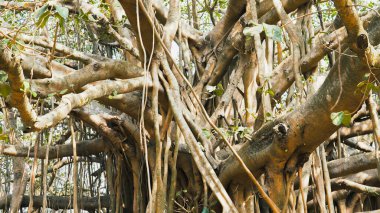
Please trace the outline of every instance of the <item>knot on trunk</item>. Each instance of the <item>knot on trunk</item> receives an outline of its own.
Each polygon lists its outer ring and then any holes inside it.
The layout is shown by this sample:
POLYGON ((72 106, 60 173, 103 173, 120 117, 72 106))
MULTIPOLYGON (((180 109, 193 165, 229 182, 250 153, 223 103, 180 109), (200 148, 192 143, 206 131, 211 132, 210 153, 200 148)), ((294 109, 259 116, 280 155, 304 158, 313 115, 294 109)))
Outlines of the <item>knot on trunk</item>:
POLYGON ((273 127, 273 129, 277 138, 282 139, 283 139, 288 135, 288 131, 289 127, 284 123, 281 123, 277 124, 277 125, 273 127))
POLYGON ((287 151, 288 153, 288 149, 287 142, 288 142, 287 138, 289 126, 287 124, 283 123, 280 123, 273 127, 274 136, 274 140, 276 144, 277 143, 280 149, 286 153, 287 151))
POLYGON ((97 71, 101 68, 101 64, 99 63, 95 63, 93 66, 93 70, 96 72, 97 71))
POLYGON ((363 49, 361 50, 367 49, 369 45, 368 36, 365 34, 360 34, 357 38, 356 45, 357 43, 358 48, 363 49))

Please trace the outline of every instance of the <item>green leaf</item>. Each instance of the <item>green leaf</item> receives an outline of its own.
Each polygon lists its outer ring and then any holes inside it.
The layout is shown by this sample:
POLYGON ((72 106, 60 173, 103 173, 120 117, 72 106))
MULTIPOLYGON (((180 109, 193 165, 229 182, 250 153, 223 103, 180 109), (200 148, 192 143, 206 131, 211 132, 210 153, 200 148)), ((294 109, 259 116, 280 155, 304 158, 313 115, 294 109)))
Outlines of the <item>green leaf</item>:
POLYGON ((269 89, 265 92, 268 94, 272 97, 274 97, 275 94, 273 90, 271 89, 269 89))
POLYGON ((4 71, 0 70, 0 82, 6 82, 8 78, 8 74, 4 71))
POLYGON ((209 213, 209 209, 207 207, 203 207, 202 212, 200 213, 209 213))
POLYGON ((352 114, 348 113, 345 112, 343 117, 342 124, 345 126, 349 126, 351 121, 351 115, 352 114))
POLYGON ((35 98, 37 97, 37 93, 35 91, 31 91, 32 96, 35 98))
POLYGON ((3 47, 8 46, 9 46, 10 40, 8 39, 2 39, 1 42, 2 46, 5 46, 3 47))
POLYGON ((202 129, 202 132, 208 140, 209 139, 212 137, 212 133, 207 129, 202 129))
POLYGON ((23 51, 25 48, 25 43, 24 42, 20 40, 21 41, 17 41, 15 44, 15 46, 16 46, 18 50, 23 51))
POLYGON ((360 92, 366 95, 368 95, 371 90, 374 92, 378 92, 380 89, 380 87, 375 85, 376 84, 367 81, 363 81, 359 83, 358 82, 357 88, 360 89, 360 92))
POLYGON ((343 125, 348 126, 350 125, 351 118, 351 114, 347 111, 341 111, 339 112, 335 112, 331 113, 330 117, 334 125, 339 126, 343 124, 343 125))
POLYGON ((269 25, 264 23, 263 25, 266 36, 274 40, 275 41, 282 42, 282 29, 276 25, 269 25))
POLYGON ((39 28, 43 28, 46 24, 49 19, 50 15, 51 15, 50 11, 47 11, 43 14, 42 14, 36 23, 36 26, 39 28))
POLYGON ((254 26, 252 27, 248 27, 244 28, 243 33, 246 36, 251 36, 251 37, 257 34, 260 34, 263 30, 263 25, 259 24, 261 25, 254 26))
POLYGON ((48 6, 46 3, 45 5, 35 11, 35 17, 36 19, 40 19, 41 16, 45 13, 48 8, 48 6))
POLYGON ((61 17, 65 20, 68 18, 69 12, 68 8, 57 5, 54 6, 56 10, 60 17, 61 17))
POLYGON ((0 96, 5 97, 6 97, 10 94, 11 90, 10 85, 5 83, 1 83, 3 84, 0 84, 0 96))
POLYGON ((49 93, 47 97, 49 98, 52 97, 56 95, 56 93, 50 93, 50 95, 49 93))
POLYGON ((218 83, 215 90, 214 91, 215 95, 218 96, 222 96, 224 92, 224 89, 221 83, 218 83))
POLYGON ((119 94, 116 92, 118 91, 114 90, 111 95, 108 96, 109 99, 112 99, 119 94))
POLYGON ((64 26, 65 22, 65 19, 62 17, 57 13, 54 15, 59 21, 59 25, 61 30, 64 30, 65 24, 64 26))
POLYGON ((62 95, 65 94, 68 90, 69 89, 65 89, 59 92, 61 93, 58 94, 62 95))
POLYGON ((177 197, 181 195, 182 193, 182 191, 177 191, 175 195, 177 197))
POLYGON ((331 113, 330 117, 332 121, 333 124, 337 126, 338 126, 342 123, 343 117, 343 112, 333 112, 335 113, 331 113))
POLYGON ((4 140, 2 141, 6 140, 4 141, 8 140, 8 136, 9 138, 8 134, 0 134, 0 140, 4 140))
POLYGON ((357 85, 358 88, 363 87, 367 82, 368 81, 363 81, 358 84, 357 85))
POLYGON ((24 80, 22 88, 20 90, 24 92, 28 92, 30 90, 30 86, 29 82, 25 81, 24 80))

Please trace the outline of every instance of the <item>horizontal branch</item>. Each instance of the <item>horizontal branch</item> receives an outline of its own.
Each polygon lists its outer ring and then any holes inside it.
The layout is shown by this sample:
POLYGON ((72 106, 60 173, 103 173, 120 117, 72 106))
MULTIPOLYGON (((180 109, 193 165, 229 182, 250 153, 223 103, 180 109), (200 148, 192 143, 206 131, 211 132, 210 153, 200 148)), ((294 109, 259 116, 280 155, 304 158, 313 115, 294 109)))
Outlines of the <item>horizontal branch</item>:
POLYGON ((352 190, 356 192, 361 193, 367 194, 371 196, 374 196, 379 197, 380 195, 380 188, 378 187, 369 186, 357 183, 356 182, 344 179, 340 179, 342 180, 337 181, 337 184, 340 184, 343 188, 352 190))
POLYGON ((332 178, 340 177, 367 170, 376 168, 377 167, 377 163, 375 151, 370 153, 360 154, 339 159, 328 162, 328 167, 331 179, 332 178))
MULTIPOLYGON (((367 121, 359 122, 355 123, 353 126, 349 127, 344 127, 340 128, 340 136, 342 140, 350 138, 357 136, 368 134, 372 133, 373 129, 372 123, 371 120, 365 120, 367 121)), ((335 132, 334 134, 330 136, 328 140, 329 142, 338 140, 337 139, 337 135, 335 132)))
POLYGON ((6 1, 1 1, 0 4, 0 8, 5 8, 5 9, 21 11, 22 10, 33 10, 37 7, 42 5, 42 3, 40 2, 24 2, 6 1))
POLYGON ((341 177, 339 178, 335 178, 331 180, 331 184, 332 190, 337 191, 337 190, 346 189, 340 185, 339 182, 339 181, 343 179, 345 180, 354 181, 357 183, 372 186, 376 185, 379 181, 377 173, 377 169, 370 169, 372 170, 368 170, 356 173, 346 176, 341 177))
POLYGON ((144 77, 135 78, 124 80, 120 80, 114 81, 110 80, 106 80, 88 88, 84 91, 78 94, 68 94, 63 96, 61 101, 59 105, 53 110, 46 114, 38 117, 32 127, 31 125, 33 131, 45 129, 56 125, 68 115, 71 111, 71 110, 76 108, 81 107, 87 104, 91 101, 114 93, 121 94, 130 92, 141 89, 145 84, 149 87, 151 86, 151 82, 146 82, 144 77))
POLYGON ((375 151, 375 148, 368 145, 365 142, 355 141, 351 139, 347 139, 342 141, 344 142, 342 143, 346 144, 346 145, 359 150, 365 152, 371 152, 375 151))
MULTIPOLYGON (((81 141, 77 143, 77 156, 87 156, 97 154, 104 151, 106 147, 106 145, 103 139, 95 139, 93 140, 81 141)), ((17 157, 34 157, 34 149, 29 147, 17 145, 4 144, 0 144, 0 155, 12 156, 17 157)), ((61 145, 49 146, 49 159, 53 159, 65 157, 73 156, 73 149, 72 144, 65 144, 61 145)), ((37 154, 37 158, 42 159, 46 159, 46 146, 41 146, 43 147, 39 147, 37 154)))
MULTIPOLYGON (((95 197, 82 197, 78 198, 78 205, 80 209, 89 210, 94 210, 100 208, 110 208, 110 198, 107 196, 100 196, 99 198, 95 197)), ((65 196, 47 196, 47 207, 55 210, 62 209, 73 209, 73 198, 65 196)), ((12 195, 8 195, 0 198, 0 209, 3 209, 10 205, 12 199, 12 195)), ((43 196, 33 196, 33 208, 39 208, 43 206, 43 196)), ((30 198, 29 196, 24 195, 22 198, 21 207, 28 207, 30 198)))
POLYGON ((47 38, 43 36, 31 36, 20 33, 13 32, 6 28, 0 28, 1 34, 2 35, 7 35, 7 37, 10 37, 24 42, 29 44, 31 43, 48 49, 52 49, 54 45, 56 53, 57 52, 62 53, 68 58, 80 61, 86 64, 88 64, 97 61, 88 54, 84 53, 68 47, 59 43, 54 44, 54 42, 47 38))
POLYGON ((36 91, 39 96, 45 97, 53 93, 58 93, 63 90, 67 89, 71 91, 77 91, 86 84, 102 80, 119 78, 120 79, 126 79, 140 77, 144 75, 143 69, 132 64, 130 62, 118 60, 113 60, 105 62, 96 62, 86 66, 81 69, 60 77, 56 77, 51 79, 39 79, 31 81, 31 90, 36 91))

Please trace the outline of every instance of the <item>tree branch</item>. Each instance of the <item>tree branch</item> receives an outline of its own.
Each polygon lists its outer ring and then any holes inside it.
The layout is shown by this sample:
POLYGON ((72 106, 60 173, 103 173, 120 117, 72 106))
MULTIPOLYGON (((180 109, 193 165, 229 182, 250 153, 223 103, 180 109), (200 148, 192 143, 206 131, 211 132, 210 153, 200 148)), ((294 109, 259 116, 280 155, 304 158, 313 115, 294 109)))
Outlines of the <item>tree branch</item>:
MULTIPOLYGON (((72 209, 73 199, 72 197, 60 196, 47 196, 47 207, 53 209, 72 209)), ((92 198, 90 197, 82 197, 78 199, 79 207, 85 210, 94 210, 99 208, 99 201, 97 197, 92 198)), ((8 195, 0 198, 0 208, 3 209, 8 206, 12 199, 12 195, 8 195)), ((33 196, 33 207, 38 208, 42 207, 43 201, 43 196, 33 196)), ((110 201, 108 196, 100 196, 100 207, 109 208, 110 201)), ((21 207, 28 207, 30 197, 25 195, 22 198, 21 207)))
MULTIPOLYGON (((104 151, 106 148, 106 144, 103 139, 95 139, 93 140, 81 141, 77 143, 77 156, 85 156, 97 154, 104 151)), ((34 150, 28 147, 19 145, 0 144, 0 155, 12 156, 17 157, 34 157, 34 150)), ((49 146, 49 160, 59 158, 73 156, 72 144, 65 144, 61 145, 49 146)), ((46 159, 46 145, 38 148, 37 158, 42 159, 46 159)))

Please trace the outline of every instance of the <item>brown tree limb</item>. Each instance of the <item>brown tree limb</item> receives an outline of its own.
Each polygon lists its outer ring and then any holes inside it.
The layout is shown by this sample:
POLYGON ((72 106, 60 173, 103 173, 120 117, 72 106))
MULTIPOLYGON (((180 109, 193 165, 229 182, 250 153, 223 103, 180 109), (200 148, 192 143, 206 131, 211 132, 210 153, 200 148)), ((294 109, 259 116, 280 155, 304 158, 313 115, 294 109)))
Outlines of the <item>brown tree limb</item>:
MULTIPOLYGON (((104 151, 106 147, 106 144, 103 139, 93 139, 95 140, 81 141, 77 143, 77 152, 78 156, 86 156, 100 153, 104 151)), ((20 145, 0 144, 0 155, 19 157, 34 157, 34 150, 28 147, 20 145)), ((49 160, 59 158, 73 156, 72 144, 64 144, 62 145, 49 146, 49 160)), ((38 148, 37 156, 36 157, 40 159, 46 159, 46 146, 42 146, 38 148)))
POLYGON ((355 192, 367 194, 371 196, 379 197, 380 195, 380 189, 379 187, 375 187, 367 186, 362 184, 356 183, 356 182, 344 179, 341 179, 337 181, 337 184, 341 185, 343 188, 355 191, 355 192))
MULTIPOLYGON (((366 120, 362 122, 358 122, 354 123, 351 127, 343 127, 339 129, 340 133, 340 136, 342 140, 358 136, 363 135, 369 134, 373 132, 373 126, 371 120, 366 120)), ((328 140, 330 142, 336 141, 337 139, 337 134, 335 133, 331 135, 328 140)))
POLYGON ((42 97, 45 97, 53 93, 58 93, 61 91, 66 89, 70 91, 77 91, 86 84, 102 80, 119 78, 120 79, 125 79, 141 77, 144 75, 143 69, 129 62, 118 60, 113 60, 106 62, 96 62, 86 66, 81 69, 68 74, 63 76, 59 76, 54 78, 48 79, 39 79, 31 81, 31 90, 38 92, 36 93, 42 97))
POLYGON ((346 145, 359 150, 365 152, 372 152, 376 150, 372 147, 368 145, 366 144, 368 143, 357 141, 355 143, 355 141, 351 139, 350 139, 343 140, 343 143, 346 144, 346 145))
POLYGON ((144 81, 144 77, 135 78, 126 80, 115 81, 107 80, 101 83, 94 86, 90 87, 84 91, 78 94, 68 94, 63 96, 61 101, 59 105, 53 110, 46 114, 38 117, 32 128, 33 131, 45 129, 51 127, 55 125, 67 116, 71 111, 71 110, 76 108, 81 107, 87 104, 92 100, 100 98, 105 96, 110 95, 116 91, 117 94, 130 92, 141 89, 147 83, 144 81))
POLYGON ((376 168, 377 164, 375 153, 376 152, 370 152, 372 153, 368 153, 360 154, 356 155, 331 161, 327 164, 329 169, 330 177, 333 178, 344 176, 362 171, 370 169, 376 168))
POLYGON ((10 104, 18 109, 21 118, 24 124, 30 126, 37 120, 37 115, 32 106, 29 102, 29 98, 27 96, 26 92, 19 90, 24 87, 24 83, 25 79, 21 65, 20 59, 13 54, 8 49, 4 49, 0 54, 0 68, 4 69, 8 73, 8 77, 10 84, 11 89, 10 98, 10 104))
MULTIPOLYGON (((47 196, 48 203, 48 208, 55 209, 72 209, 73 207, 72 197, 62 196, 47 196)), ((78 201, 79 207, 85 210, 93 210, 98 209, 98 198, 82 197, 78 199, 78 201)), ((8 195, 1 198, 0 199, 0 208, 4 208, 9 205, 12 199, 12 195, 8 195)), ((33 199, 33 207, 37 208, 42 207, 43 200, 43 196, 34 196, 33 199)), ((100 196, 100 203, 102 207, 109 208, 109 197, 107 196, 100 196)), ((22 198, 21 207, 28 207, 30 196, 28 196, 24 195, 22 198)))
MULTIPOLYGON (((1 38, 4 38, 5 36, 9 38, 9 37, 13 39, 20 40, 26 43, 31 43, 48 49, 52 49, 54 45, 54 42, 43 36, 31 36, 20 33, 17 33, 13 32, 6 28, 2 27, 1 29, 0 27, 1 33, 1 38)), ((96 61, 91 55, 83 53, 77 50, 68 47, 59 43, 55 43, 55 51, 56 51, 63 54, 69 58, 80 61, 86 64, 89 64, 96 61)))

